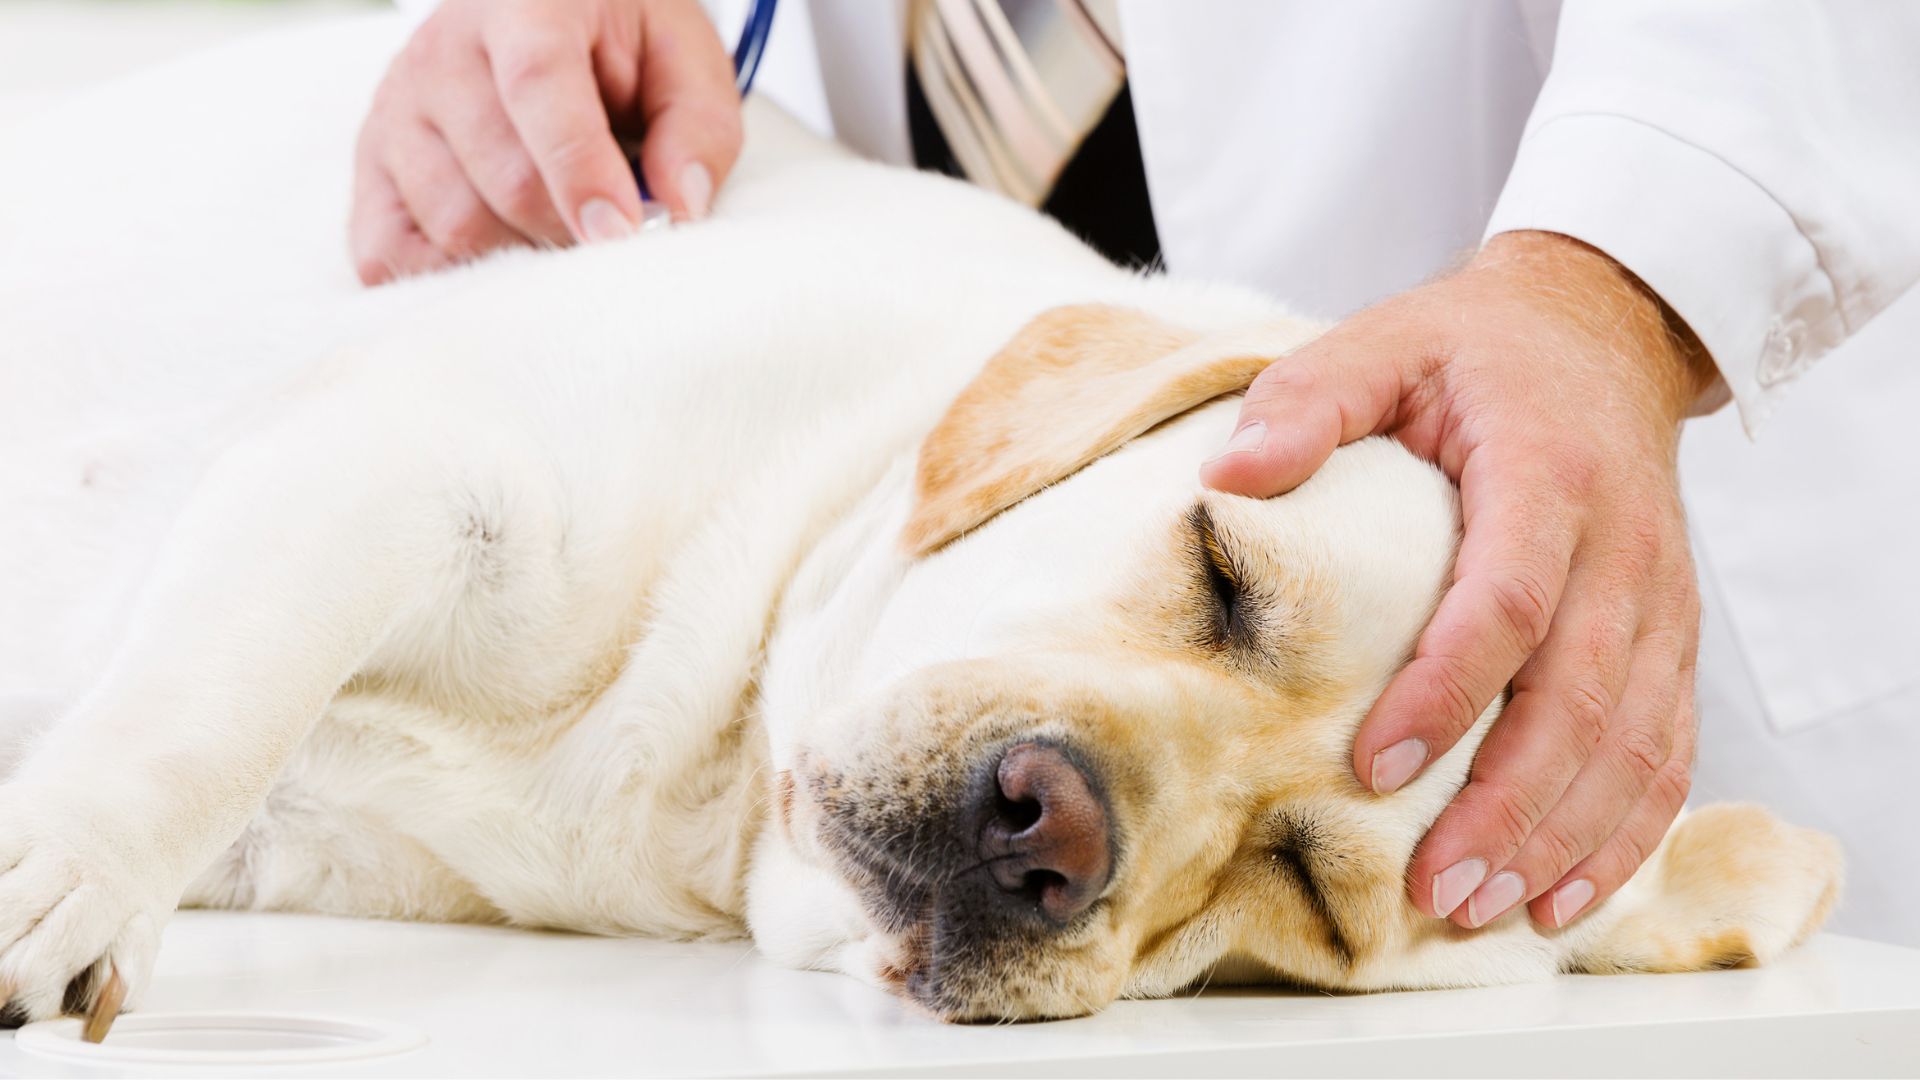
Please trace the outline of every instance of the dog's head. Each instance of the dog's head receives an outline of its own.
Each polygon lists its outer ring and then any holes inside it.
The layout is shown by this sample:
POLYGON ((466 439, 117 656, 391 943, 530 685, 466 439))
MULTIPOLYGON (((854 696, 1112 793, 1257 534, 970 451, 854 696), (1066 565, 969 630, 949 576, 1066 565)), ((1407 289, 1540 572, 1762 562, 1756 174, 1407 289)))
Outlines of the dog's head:
POLYGON ((755 880, 762 943, 806 916, 800 865, 857 899, 857 909, 795 959, 868 975, 945 1019, 1053 1017, 1087 1013, 1122 995, 1167 994, 1217 970, 1331 987, 1440 984, 1479 978, 1412 959, 1417 943, 1462 932, 1419 916, 1405 900, 1404 867, 1416 841, 1462 778, 1479 730, 1414 783, 1388 799, 1366 792, 1351 773, 1351 741, 1361 716, 1411 650, 1447 582, 1460 526, 1456 494, 1444 476, 1390 440, 1367 440, 1342 449, 1307 483, 1283 497, 1256 501, 1201 489, 1196 468, 1228 435, 1238 405, 1225 399, 1307 331, 1293 322, 1204 337, 1125 309, 1069 307, 1043 315, 1013 340, 958 399, 921 448, 912 490, 885 525, 899 549, 834 554, 833 584, 812 598, 814 650, 775 645, 819 687, 818 708, 777 754, 776 829, 786 862, 755 880))

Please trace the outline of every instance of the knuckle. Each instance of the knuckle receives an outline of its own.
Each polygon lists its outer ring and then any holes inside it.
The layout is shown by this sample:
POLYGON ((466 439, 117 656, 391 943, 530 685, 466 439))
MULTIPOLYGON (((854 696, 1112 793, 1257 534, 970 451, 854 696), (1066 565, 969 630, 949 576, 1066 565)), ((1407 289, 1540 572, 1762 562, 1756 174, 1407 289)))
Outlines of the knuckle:
POLYGON ((1308 370, 1308 365, 1290 358, 1283 358, 1268 365, 1254 381, 1245 394, 1245 405, 1256 407, 1275 405, 1311 394, 1314 378, 1308 370))
POLYGON ((1600 894, 1604 896, 1631 878, 1654 852, 1667 831, 1665 825, 1630 821, 1610 835, 1585 865, 1585 875, 1594 881, 1600 894))
POLYGON ((1507 850, 1518 847, 1530 834, 1537 820, 1527 805, 1505 799, 1492 802, 1494 822, 1498 835, 1503 838, 1507 850))
MULTIPOLYGON (((1589 863, 1585 876, 1594 882, 1600 895, 1604 896, 1630 879, 1653 850, 1653 845, 1637 837, 1627 836, 1616 836, 1602 853, 1589 863)), ((1595 906, 1590 903, 1585 910, 1590 912, 1595 906)))
POLYGON ((548 199, 543 180, 531 160, 522 155, 514 155, 512 159, 497 167, 490 176, 488 182, 489 193, 502 210, 517 220, 528 221, 542 217, 548 209, 548 199))
POLYGON ((1555 881, 1590 851, 1591 847, 1578 844, 1562 830, 1553 828, 1541 828, 1526 841, 1537 865, 1544 868, 1545 872, 1528 876, 1528 881, 1543 885, 1555 881))
POLYGON ((570 133, 531 148, 557 177, 566 177, 578 174, 595 164, 597 156, 611 147, 610 136, 598 134, 570 133))
MULTIPOLYGON (((1582 671, 1593 672, 1610 670, 1628 659, 1636 629, 1634 613, 1623 608, 1610 615, 1601 617, 1568 635, 1563 648, 1578 657, 1582 671)), ((1600 686, 1588 686, 1591 692, 1604 696, 1600 686)))
POLYGON ((400 59, 394 65, 376 86, 359 138, 362 143, 367 142, 393 122, 396 116, 406 111, 408 95, 406 81, 400 70, 400 59))
POLYGON ((1430 681, 1431 693, 1439 699, 1440 712, 1446 719, 1444 730, 1448 735, 1457 737, 1478 719, 1480 709, 1471 685, 1472 681, 1469 669, 1459 660, 1449 660, 1438 666, 1430 681))
POLYGON ((493 70, 501 92, 508 97, 520 96, 530 88, 546 82, 563 70, 568 58, 558 39, 547 33, 521 32, 507 37, 493 52, 493 70))
MULTIPOLYGON (((1692 633, 1691 629, 1663 620, 1661 625, 1644 629, 1635 647, 1644 654, 1648 662, 1657 662, 1665 668, 1662 674, 1679 671, 1692 633)), ((1669 707, 1678 707, 1669 701, 1669 707)))
POLYGON ((1618 546, 1621 556, 1634 568, 1651 566, 1659 562, 1668 548, 1668 531, 1666 522, 1650 515, 1638 514, 1626 518, 1618 524, 1618 546))
POLYGON ((1698 588, 1693 575, 1689 573, 1683 579, 1677 594, 1680 602, 1678 611, 1680 624, 1687 636, 1697 636, 1702 622, 1703 608, 1698 588))
POLYGON ((1652 854, 1667 831, 1663 826, 1659 828, 1631 828, 1623 831, 1617 849, 1616 881, 1624 881, 1631 877, 1652 854))
POLYGON ((1482 800, 1494 831, 1504 839, 1508 851, 1516 849, 1534 830, 1543 817, 1546 809, 1542 795, 1523 786, 1509 783, 1489 783, 1485 785, 1482 800))
MULTIPOLYGON (((507 31, 520 32, 557 22, 568 13, 564 6, 551 4, 549 0, 473 0, 476 6, 481 8, 485 16, 493 18, 499 27, 507 31)), ((599 5, 579 5, 589 10, 599 5)))
POLYGON ((1618 750, 1626 766, 1632 773, 1647 777, 1657 775, 1668 762, 1671 749, 1671 739, 1664 736, 1666 729, 1656 729, 1645 726, 1635 726, 1623 731, 1618 738, 1618 750))
POLYGON ((486 220, 477 202, 471 198, 447 198, 440 201, 425 229, 440 247, 451 251, 470 252, 482 246, 489 235, 486 220))
POLYGON ((1538 568, 1518 567, 1496 576, 1491 583, 1491 596, 1497 615, 1510 630, 1530 648, 1543 640, 1551 624, 1553 609, 1552 591, 1538 568))
POLYGON ((1609 702, 1603 690, 1594 682, 1583 679, 1570 684, 1561 695, 1560 706, 1569 730, 1583 746, 1590 747, 1597 744, 1608 727, 1610 711, 1609 702))
POLYGON ((1650 786, 1650 795, 1671 813, 1676 812, 1684 803, 1691 789, 1692 775, 1690 764, 1676 758, 1668 761, 1655 774, 1650 786))
POLYGON ((415 69, 430 72, 440 67, 455 47, 458 35, 451 19, 443 18, 430 18, 416 30, 401 52, 400 61, 415 69))
POLYGON ((439 55, 444 46, 442 39, 446 36, 439 19, 430 18, 422 23, 405 43, 394 62, 393 68, 397 70, 405 67, 426 68, 431 66, 433 58, 439 55))

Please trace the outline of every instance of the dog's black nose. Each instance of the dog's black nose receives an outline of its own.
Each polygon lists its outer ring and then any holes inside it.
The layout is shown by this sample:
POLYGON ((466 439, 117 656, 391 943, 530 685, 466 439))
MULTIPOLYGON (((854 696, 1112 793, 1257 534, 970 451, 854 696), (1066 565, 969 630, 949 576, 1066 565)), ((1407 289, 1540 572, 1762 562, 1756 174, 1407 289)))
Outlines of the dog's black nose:
POLYGON ((1113 864, 1108 810, 1085 772, 1060 747, 1026 742, 1008 750, 998 765, 996 782, 988 785, 989 811, 981 835, 981 856, 1004 904, 1037 910, 1053 922, 1065 922, 1090 906, 1107 884, 1113 864))

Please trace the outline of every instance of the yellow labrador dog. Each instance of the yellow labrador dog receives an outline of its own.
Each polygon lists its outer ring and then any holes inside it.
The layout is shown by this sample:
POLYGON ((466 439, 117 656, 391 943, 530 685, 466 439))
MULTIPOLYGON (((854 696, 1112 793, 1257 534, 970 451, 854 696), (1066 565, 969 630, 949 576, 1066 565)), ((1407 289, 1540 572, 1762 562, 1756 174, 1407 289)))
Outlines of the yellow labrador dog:
POLYGON ((292 380, 218 404, 222 413, 8 462, 0 483, 0 656, 97 656, 85 692, 12 717, 12 772, 0 787, 0 990, 15 1021, 92 1008, 104 1018, 140 993, 170 912, 184 905, 501 923, 683 938, 748 936, 777 960, 852 974, 949 1020, 1062 1017, 1220 977, 1357 989, 1471 985, 1575 971, 1672 971, 1767 960, 1814 930, 1835 899, 1840 863, 1831 842, 1747 807, 1710 807, 1685 818, 1630 886, 1563 932, 1543 932, 1518 911, 1475 933, 1417 914, 1401 877, 1415 842, 1465 776, 1478 732, 1402 792, 1379 798, 1356 785, 1347 763, 1356 722, 1411 648, 1449 578, 1460 513, 1446 478, 1389 440, 1350 445, 1299 491, 1261 502, 1201 490, 1195 465, 1228 434, 1237 390, 1317 330, 1253 293, 1117 271, 1045 219, 965 186, 854 161, 769 112, 754 112, 751 151, 710 222, 587 249, 512 254, 383 293, 389 318, 358 347, 305 361, 292 380))

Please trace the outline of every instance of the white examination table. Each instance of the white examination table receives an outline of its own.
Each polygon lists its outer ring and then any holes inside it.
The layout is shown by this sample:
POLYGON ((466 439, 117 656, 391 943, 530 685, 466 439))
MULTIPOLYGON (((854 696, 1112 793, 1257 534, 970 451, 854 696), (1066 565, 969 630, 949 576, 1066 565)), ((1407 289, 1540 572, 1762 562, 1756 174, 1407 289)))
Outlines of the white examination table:
MULTIPOLYGON (((170 924, 145 1008, 122 1018, 105 1049, 132 1049, 141 1017, 167 1010, 328 1016, 393 1029, 393 1044, 424 1043, 384 1056, 271 1067, 252 1057, 228 1071, 201 1062, 177 1070, 182 1075, 512 1076, 838 1074, 1043 1076, 1128 1075, 1920 1075, 1920 951, 1824 935, 1772 968, 1667 976, 1568 976, 1549 983, 1483 989, 1347 996, 1276 990, 1217 990, 1177 1000, 1119 1003, 1091 1019, 991 1027, 942 1025, 847 977, 783 970, 741 946, 602 939, 487 928, 401 924, 301 916, 186 912, 170 924)), ((0 1075, 71 1076, 172 1075, 149 1061, 91 1062, 39 1056, 8 1035, 0 1038, 0 1075)), ((48 1037, 59 1049, 86 1052, 69 1038, 48 1037)), ((333 1053, 358 1049, 346 1038, 331 1045, 333 1053)))

